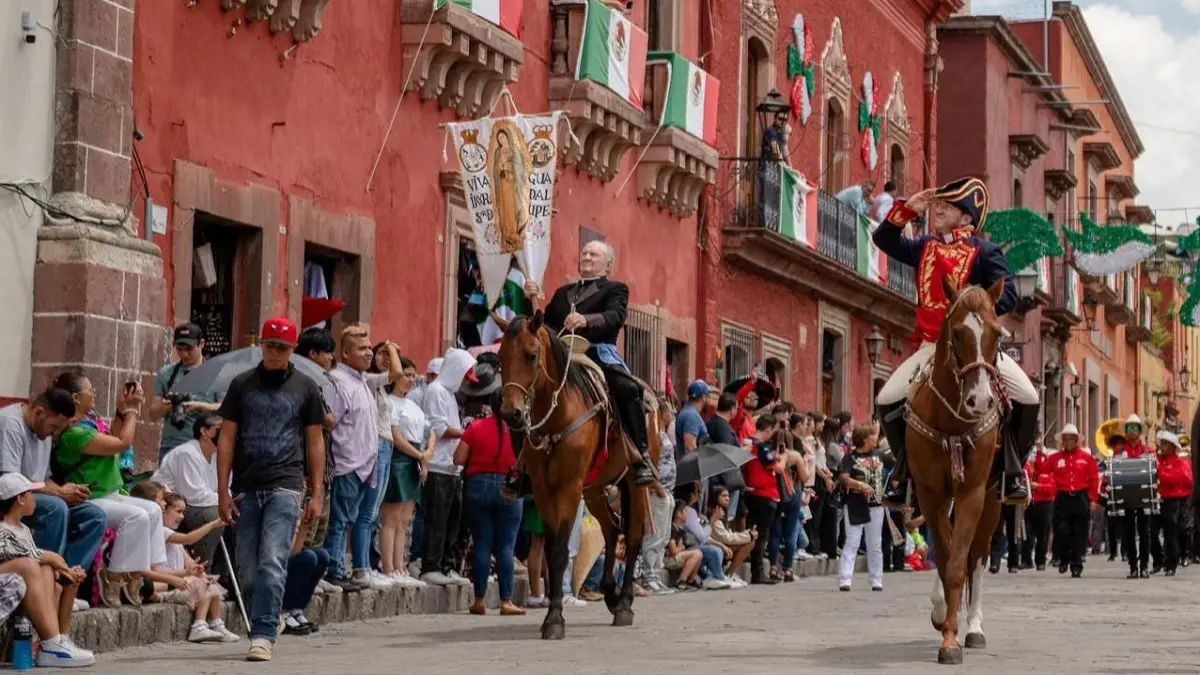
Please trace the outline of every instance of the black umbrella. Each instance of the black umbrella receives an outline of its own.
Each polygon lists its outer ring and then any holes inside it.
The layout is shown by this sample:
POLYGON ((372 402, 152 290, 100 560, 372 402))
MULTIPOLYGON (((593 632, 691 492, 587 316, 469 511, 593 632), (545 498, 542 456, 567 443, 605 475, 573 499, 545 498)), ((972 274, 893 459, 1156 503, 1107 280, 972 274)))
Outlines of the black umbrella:
MULTIPOLYGON (((755 383, 753 392, 757 395, 759 400, 758 409, 765 407, 774 402, 777 396, 777 389, 772 383, 765 379, 758 378, 755 383)), ((724 389, 724 393, 737 394, 740 389, 752 378, 750 377, 742 377, 728 383, 724 389)))
POLYGON ((751 455, 746 450, 730 444, 706 444, 698 447, 695 451, 686 453, 677 463, 677 475, 676 479, 679 484, 706 480, 714 476, 725 474, 724 478, 726 487, 735 487, 728 484, 734 474, 740 478, 740 467, 751 460, 751 455))
MULTIPOLYGON (((223 397, 236 376, 257 366, 262 361, 262 352, 260 347, 252 346, 205 359, 200 366, 180 379, 173 388, 174 392, 184 394, 212 394, 223 397)), ((303 373, 319 384, 323 382, 326 375, 321 367, 309 359, 293 354, 290 360, 296 371, 303 373)))

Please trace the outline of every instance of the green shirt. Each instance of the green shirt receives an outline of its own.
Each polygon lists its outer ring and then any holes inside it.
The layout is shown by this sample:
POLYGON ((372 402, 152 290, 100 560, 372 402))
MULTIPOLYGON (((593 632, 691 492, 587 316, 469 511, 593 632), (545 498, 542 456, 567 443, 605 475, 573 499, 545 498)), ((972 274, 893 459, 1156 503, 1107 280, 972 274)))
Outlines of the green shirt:
POLYGON ((83 450, 98 433, 94 428, 77 424, 64 430, 57 441, 54 461, 56 477, 62 472, 66 472, 64 480, 69 483, 83 484, 89 487, 92 499, 103 497, 118 492, 125 485, 119 469, 119 454, 104 456, 88 456, 83 454, 83 450))

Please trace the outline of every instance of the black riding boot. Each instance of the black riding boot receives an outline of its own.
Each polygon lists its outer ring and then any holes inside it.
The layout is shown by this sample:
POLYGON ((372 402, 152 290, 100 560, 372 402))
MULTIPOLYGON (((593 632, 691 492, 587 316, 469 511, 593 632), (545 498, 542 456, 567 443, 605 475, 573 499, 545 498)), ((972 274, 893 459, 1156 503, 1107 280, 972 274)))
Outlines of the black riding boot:
POLYGON ((1038 433, 1038 418, 1040 405, 1026 405, 1013 402, 1010 420, 1005 431, 1002 435, 1004 446, 1004 470, 1003 497, 1006 504, 1026 504, 1029 500, 1028 480, 1024 467, 1038 433))
POLYGON ((877 406, 877 414, 880 420, 880 424, 895 460, 894 465, 882 498, 883 505, 893 508, 901 508, 907 505, 908 490, 910 482, 905 449, 906 421, 904 417, 905 401, 894 404, 877 406))
POLYGON ((635 473, 635 482, 639 485, 647 485, 655 482, 655 474, 651 468, 648 453, 648 441, 644 407, 641 397, 637 396, 619 406, 618 414, 625 429, 629 434, 638 452, 640 461, 630 467, 635 473))

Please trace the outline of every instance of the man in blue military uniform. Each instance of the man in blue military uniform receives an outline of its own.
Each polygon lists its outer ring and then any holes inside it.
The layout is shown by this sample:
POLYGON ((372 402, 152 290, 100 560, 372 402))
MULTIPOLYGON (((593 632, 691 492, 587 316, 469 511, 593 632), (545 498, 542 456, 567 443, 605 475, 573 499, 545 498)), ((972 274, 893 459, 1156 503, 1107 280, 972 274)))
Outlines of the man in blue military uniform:
MULTIPOLYGON (((907 498, 908 476, 904 448, 906 424, 903 414, 910 384, 916 372, 930 360, 948 303, 942 288, 942 278, 950 277, 961 287, 968 284, 989 287, 999 280, 1004 280, 1004 292, 995 308, 998 316, 1013 310, 1017 300, 1014 284, 1002 249, 982 237, 989 202, 985 183, 975 178, 962 178, 936 189, 924 190, 906 201, 898 200, 873 235, 873 241, 885 254, 917 269, 917 334, 922 346, 895 371, 876 398, 882 427, 897 460, 884 502, 903 505, 907 498), (931 233, 915 238, 905 236, 904 228, 927 210, 931 233)), ((1005 451, 1003 492, 1006 503, 1025 503, 1030 495, 1023 469, 1037 435, 1039 406, 1038 392, 1017 363, 1001 352, 996 364, 1012 401, 1012 412, 1002 436, 1005 451)))
MULTIPOLYGON (((572 332, 592 343, 587 355, 601 367, 621 424, 638 450, 640 460, 634 467, 636 483, 651 484, 656 479, 647 459, 648 440, 642 388, 620 356, 616 343, 626 319, 629 294, 627 284, 609 279, 615 259, 614 250, 603 241, 591 241, 581 249, 578 269, 581 280, 559 287, 544 309, 546 327, 555 332, 572 332)), ((542 292, 536 283, 526 283, 526 293, 536 304, 542 292)))

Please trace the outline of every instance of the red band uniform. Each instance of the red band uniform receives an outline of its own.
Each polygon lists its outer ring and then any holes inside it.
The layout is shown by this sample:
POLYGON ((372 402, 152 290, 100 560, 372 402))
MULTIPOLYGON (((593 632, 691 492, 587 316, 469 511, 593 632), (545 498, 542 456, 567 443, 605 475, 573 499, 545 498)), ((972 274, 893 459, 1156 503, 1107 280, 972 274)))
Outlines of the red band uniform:
POLYGON ((1078 447, 1078 430, 1073 424, 1067 424, 1060 434, 1060 451, 1048 459, 1052 466, 1056 495, 1053 508, 1055 524, 1055 544, 1060 573, 1065 573, 1069 567, 1074 577, 1082 575, 1085 552, 1087 548, 1091 508, 1098 504, 1100 479, 1097 463, 1088 449, 1078 447))
MULTIPOLYGON (((1146 578, 1150 575, 1149 566, 1153 538, 1151 534, 1151 515, 1144 509, 1138 509, 1126 509, 1122 517, 1122 542, 1125 556, 1130 566, 1129 578, 1146 578)), ((1146 426, 1136 414, 1129 416, 1125 424, 1126 442, 1123 453, 1113 459, 1140 459, 1153 451, 1140 436, 1146 426)))
POLYGON ((1035 566, 1040 570, 1045 568, 1048 542, 1052 525, 1053 503, 1057 494, 1053 463, 1050 456, 1040 446, 1027 463, 1026 470, 1031 480, 1032 501, 1025 513, 1026 525, 1026 537, 1023 543, 1022 564, 1027 568, 1035 566))
POLYGON ((1162 503, 1159 519, 1161 525, 1163 537, 1165 575, 1173 577, 1180 562, 1180 546, 1183 533, 1183 525, 1185 514, 1193 489, 1193 475, 1190 459, 1179 456, 1180 444, 1179 439, 1174 433, 1163 431, 1158 434, 1160 457, 1157 470, 1159 491, 1162 503))

